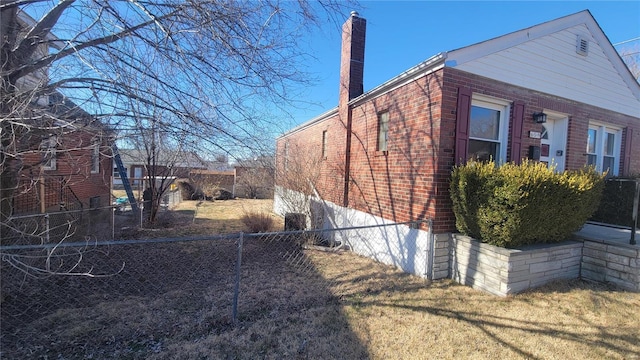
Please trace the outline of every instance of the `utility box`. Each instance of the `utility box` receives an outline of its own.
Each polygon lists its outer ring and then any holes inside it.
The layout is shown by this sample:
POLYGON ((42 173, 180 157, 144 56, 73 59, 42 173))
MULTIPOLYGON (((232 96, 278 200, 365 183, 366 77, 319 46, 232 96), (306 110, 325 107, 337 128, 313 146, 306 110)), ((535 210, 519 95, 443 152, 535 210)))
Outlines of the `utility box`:
POLYGON ((284 231, 291 231, 304 230, 306 227, 306 218, 305 214, 299 213, 285 213, 284 231))

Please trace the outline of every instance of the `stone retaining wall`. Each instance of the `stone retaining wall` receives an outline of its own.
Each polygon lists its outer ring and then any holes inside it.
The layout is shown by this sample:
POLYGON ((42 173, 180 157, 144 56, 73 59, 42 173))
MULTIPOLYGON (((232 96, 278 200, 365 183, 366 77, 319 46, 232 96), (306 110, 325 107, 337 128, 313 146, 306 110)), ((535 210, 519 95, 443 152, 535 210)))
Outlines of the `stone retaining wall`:
POLYGON ((442 279, 450 277, 450 234, 434 234, 433 259, 432 279, 442 279))
POLYGON ((452 234, 451 243, 451 277, 459 283, 489 292, 496 295, 504 296, 542 285, 555 279, 568 279, 580 277, 580 269, 583 243, 575 241, 570 241, 557 244, 548 244, 531 246, 523 249, 507 249, 483 243, 463 235, 452 234))
MULTIPOLYGON (((347 244, 356 253, 399 268, 406 272, 433 279, 451 278, 462 284, 494 294, 503 296, 539 286, 554 280, 579 278, 612 283, 633 291, 640 291, 640 247, 635 246, 576 237, 576 241, 570 241, 554 244, 540 244, 519 249, 506 249, 483 243, 463 235, 447 233, 432 234, 426 231, 414 229, 405 224, 397 224, 375 230, 367 229, 342 230, 329 240, 347 244)), ((291 199, 297 196, 297 204, 303 204, 310 209, 306 215, 309 227, 330 229, 389 224, 388 220, 355 210, 342 207, 326 201, 320 202, 302 194, 277 187, 273 210, 282 215, 292 211, 284 199, 291 199)))
POLYGON ((618 243, 614 244, 593 240, 584 240, 584 244, 582 262, 582 270, 581 274, 582 278, 600 282, 613 283, 621 287, 634 291, 640 291, 640 247, 618 243))

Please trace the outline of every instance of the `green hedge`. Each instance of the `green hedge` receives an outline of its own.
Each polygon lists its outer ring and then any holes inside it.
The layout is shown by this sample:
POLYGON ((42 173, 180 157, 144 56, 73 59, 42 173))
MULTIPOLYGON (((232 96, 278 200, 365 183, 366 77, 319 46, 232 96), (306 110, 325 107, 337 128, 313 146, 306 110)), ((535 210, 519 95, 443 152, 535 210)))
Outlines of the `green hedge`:
POLYGON ((596 209, 600 200, 604 183, 604 176, 589 168, 579 171, 569 171, 558 174, 542 163, 525 161, 521 166, 510 163, 498 167, 492 162, 472 162, 453 168, 450 192, 458 231, 481 241, 498 246, 512 248, 537 243, 558 242, 568 239, 572 233, 580 228, 596 209))

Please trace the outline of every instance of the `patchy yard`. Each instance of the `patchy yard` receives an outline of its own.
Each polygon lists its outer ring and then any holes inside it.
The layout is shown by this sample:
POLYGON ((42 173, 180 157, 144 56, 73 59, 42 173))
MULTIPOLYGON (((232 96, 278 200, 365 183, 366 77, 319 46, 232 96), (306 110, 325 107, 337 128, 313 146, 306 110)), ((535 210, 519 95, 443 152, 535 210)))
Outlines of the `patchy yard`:
POLYGON ((120 216, 120 220, 116 219, 116 237, 131 238, 145 238, 195 236, 218 234, 224 234, 240 232, 247 232, 248 230, 241 220, 242 216, 250 212, 256 212, 270 214, 274 221, 274 232, 284 229, 284 219, 272 213, 273 209, 273 201, 261 199, 237 199, 230 200, 202 201, 183 201, 175 208, 170 211, 161 210, 158 214, 157 222, 153 229, 139 229, 131 232, 131 215, 120 216), (125 230, 121 231, 124 226, 125 230))
MULTIPOLYGON (((500 298, 445 281, 430 282, 350 253, 303 250, 293 244, 293 239, 245 238, 239 306, 239 323, 234 327, 231 317, 237 239, 180 243, 111 246, 85 252, 84 259, 95 270, 113 270, 110 276, 98 278, 76 277, 51 277, 35 282, 14 271, 2 261, 1 358, 44 358, 257 359, 421 359, 425 358, 530 359, 640 359, 640 295, 581 281, 558 282, 530 292, 505 298, 500 298)), ((234 200, 209 203, 186 202, 167 218, 164 228, 138 233, 135 238, 206 234, 214 232, 230 233, 243 230, 239 217, 247 211, 259 209, 271 210, 271 202, 263 200, 234 200)))

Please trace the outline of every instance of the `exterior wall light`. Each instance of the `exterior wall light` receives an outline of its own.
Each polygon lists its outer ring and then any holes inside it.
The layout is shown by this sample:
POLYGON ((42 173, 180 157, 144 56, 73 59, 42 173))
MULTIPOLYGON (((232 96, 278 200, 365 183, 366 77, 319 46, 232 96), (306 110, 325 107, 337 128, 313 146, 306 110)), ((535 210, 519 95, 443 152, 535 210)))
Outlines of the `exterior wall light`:
POLYGON ((533 114, 533 118, 535 123, 545 123, 547 120, 547 114, 546 114, 542 112, 536 112, 534 113, 533 114))

